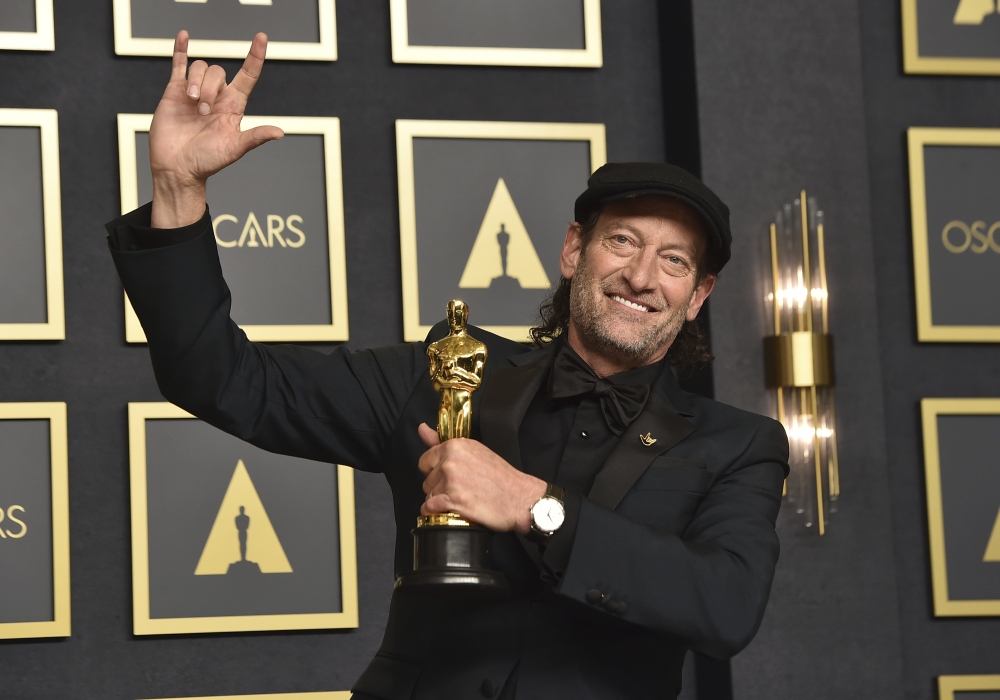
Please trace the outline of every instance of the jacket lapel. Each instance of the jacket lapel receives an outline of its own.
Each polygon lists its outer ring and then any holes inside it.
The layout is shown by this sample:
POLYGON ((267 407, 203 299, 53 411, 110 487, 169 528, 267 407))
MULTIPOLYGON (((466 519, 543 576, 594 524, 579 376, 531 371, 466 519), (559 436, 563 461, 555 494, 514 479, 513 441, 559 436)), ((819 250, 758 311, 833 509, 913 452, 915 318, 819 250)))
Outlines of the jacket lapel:
POLYGON ((483 395, 479 408, 480 414, 479 425, 482 442, 516 468, 522 471, 522 464, 518 439, 518 429, 532 400, 542 386, 554 357, 553 342, 544 348, 514 356, 509 361, 512 366, 499 367, 491 373, 489 380, 483 388, 483 395))
POLYGON ((686 410, 686 403, 673 377, 671 370, 666 367, 642 412, 623 434, 596 477, 587 498, 612 510, 616 507, 654 459, 674 446, 693 432, 694 426, 679 413, 674 404, 682 410, 686 410))

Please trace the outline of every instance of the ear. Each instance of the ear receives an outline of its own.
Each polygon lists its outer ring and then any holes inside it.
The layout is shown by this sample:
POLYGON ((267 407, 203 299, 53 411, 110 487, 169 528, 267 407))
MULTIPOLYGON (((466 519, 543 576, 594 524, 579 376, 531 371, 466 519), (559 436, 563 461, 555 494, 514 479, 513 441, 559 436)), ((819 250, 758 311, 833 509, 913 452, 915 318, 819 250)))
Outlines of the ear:
POLYGON ((577 267, 582 248, 582 231, 579 223, 575 222, 568 227, 560 257, 560 270, 563 277, 568 280, 572 278, 577 267))
POLYGON ((689 321, 695 320, 701 308, 713 289, 716 279, 715 275, 707 275, 697 287, 693 291, 685 319, 689 321))

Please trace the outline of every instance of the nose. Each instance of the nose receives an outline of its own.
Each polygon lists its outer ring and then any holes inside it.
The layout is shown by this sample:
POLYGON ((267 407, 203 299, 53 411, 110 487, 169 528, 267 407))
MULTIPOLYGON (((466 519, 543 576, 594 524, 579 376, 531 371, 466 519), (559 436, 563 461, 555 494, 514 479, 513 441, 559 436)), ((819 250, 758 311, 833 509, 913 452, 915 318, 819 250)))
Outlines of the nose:
POLYGON ((623 277, 629 284, 634 292, 653 290, 656 285, 658 267, 657 252, 655 248, 649 245, 641 247, 630 260, 623 270, 623 277))

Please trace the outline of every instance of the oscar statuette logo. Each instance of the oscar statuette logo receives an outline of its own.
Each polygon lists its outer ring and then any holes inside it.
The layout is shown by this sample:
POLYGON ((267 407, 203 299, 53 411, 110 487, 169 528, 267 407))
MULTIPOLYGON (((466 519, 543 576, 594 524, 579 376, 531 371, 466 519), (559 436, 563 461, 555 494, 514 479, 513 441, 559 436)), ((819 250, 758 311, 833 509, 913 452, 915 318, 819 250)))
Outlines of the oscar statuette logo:
MULTIPOLYGON (((503 573, 493 570, 491 551, 492 532, 463 518, 458 513, 419 515, 414 531, 414 570, 398 576, 394 587, 402 592, 423 595, 445 595, 501 596, 509 593, 509 585, 503 573)), ((449 335, 428 345, 427 354, 432 386, 439 394, 437 433, 441 441, 470 437, 472 416, 471 394, 481 386, 487 353, 485 344, 471 337, 467 332, 468 308, 461 300, 452 300, 447 307, 449 335)))
POLYGON ((995 0, 960 0, 955 12, 953 23, 957 25, 981 25, 987 16, 996 12, 997 9, 995 0))

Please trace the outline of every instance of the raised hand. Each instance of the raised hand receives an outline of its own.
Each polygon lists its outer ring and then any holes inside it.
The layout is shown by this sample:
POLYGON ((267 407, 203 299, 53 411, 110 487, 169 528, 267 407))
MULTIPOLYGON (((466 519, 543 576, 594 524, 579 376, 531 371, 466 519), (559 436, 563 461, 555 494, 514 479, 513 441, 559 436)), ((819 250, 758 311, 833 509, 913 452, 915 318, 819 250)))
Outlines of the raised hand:
POLYGON ((175 39, 171 78, 154 114, 149 134, 150 165, 153 183, 152 226, 156 228, 174 228, 194 223, 203 215, 205 208, 205 184, 208 178, 263 143, 284 137, 282 130, 274 126, 261 126, 241 133, 240 125, 249 96, 261 73, 266 53, 267 37, 261 32, 255 36, 249 53, 237 75, 227 84, 224 68, 198 60, 187 66, 188 33, 182 30, 175 39))

